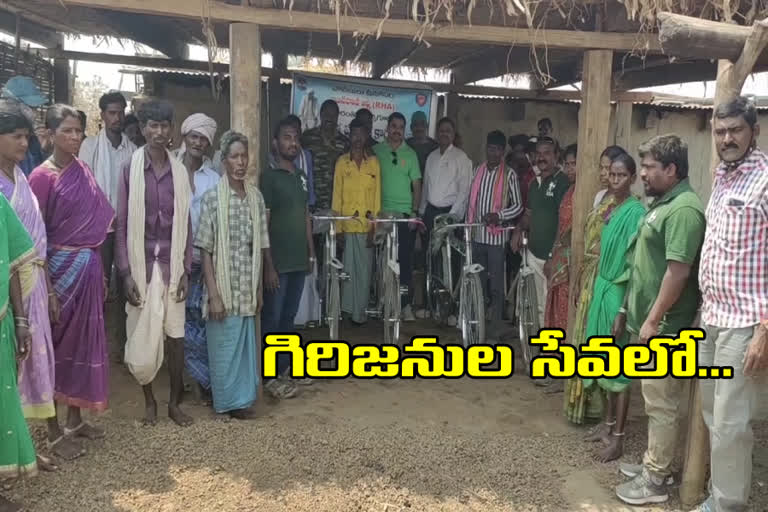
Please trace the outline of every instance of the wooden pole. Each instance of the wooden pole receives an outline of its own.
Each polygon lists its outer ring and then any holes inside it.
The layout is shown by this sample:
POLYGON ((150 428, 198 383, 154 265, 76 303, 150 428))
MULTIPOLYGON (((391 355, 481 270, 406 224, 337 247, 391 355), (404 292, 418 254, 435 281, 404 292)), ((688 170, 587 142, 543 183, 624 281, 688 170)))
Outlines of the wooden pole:
MULTIPOLYGON (((595 195, 599 189, 599 158, 609 141, 609 129, 611 112, 610 97, 613 52, 609 50, 591 50, 585 52, 583 58, 582 103, 579 111, 578 146, 577 165, 578 171, 573 200, 573 225, 571 237, 571 254, 570 269, 579 269, 583 261, 585 223, 587 215, 591 211, 595 195)), ((569 299, 568 333, 572 332, 575 315, 573 301, 569 299)), ((576 284, 576 271, 573 271, 570 283, 570 296, 574 298, 576 284)), ((587 340, 569 340, 574 344, 580 344, 587 340)))
POLYGON ((230 121, 231 129, 242 133, 248 137, 249 143, 250 164, 249 177, 257 182, 260 176, 261 164, 259 157, 261 153, 261 141, 260 132, 262 115, 261 82, 261 34, 259 25, 245 23, 231 23, 230 28, 230 121))
POLYGON ((269 121, 268 126, 271 131, 277 124, 289 112, 285 112, 283 106, 283 95, 280 81, 280 77, 287 75, 287 56, 284 51, 279 53, 274 51, 272 52, 273 62, 272 70, 275 72, 269 76, 268 87, 268 105, 269 121))
POLYGON ((59 103, 72 104, 71 84, 69 59, 54 59, 54 98, 55 102, 59 103))
MULTIPOLYGON (((249 180, 258 184, 261 170, 261 132, 262 108, 261 59, 262 51, 260 27, 254 24, 244 23, 231 23, 230 29, 230 128, 244 134, 248 138, 250 159, 249 180)), ((260 377, 262 373, 261 334, 260 315, 255 315, 255 327, 259 350, 257 361, 257 372, 260 377)), ((258 387, 258 404, 263 403, 263 380, 258 387)))
POLYGON ((614 144, 619 145, 631 154, 633 153, 633 148, 631 148, 631 136, 632 120, 633 106, 632 102, 626 101, 618 101, 616 108, 616 129, 614 139, 614 144))

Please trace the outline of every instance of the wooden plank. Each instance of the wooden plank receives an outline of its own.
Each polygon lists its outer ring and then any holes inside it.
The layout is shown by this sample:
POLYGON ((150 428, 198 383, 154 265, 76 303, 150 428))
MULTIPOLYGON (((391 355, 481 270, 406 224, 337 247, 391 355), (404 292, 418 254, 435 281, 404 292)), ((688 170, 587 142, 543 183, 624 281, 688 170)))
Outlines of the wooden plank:
POLYGON ((254 179, 258 181, 260 173, 260 158, 261 152, 260 125, 262 104, 261 93, 261 35, 259 26, 248 23, 231 23, 230 28, 230 52, 231 66, 230 89, 230 125, 232 129, 242 133, 248 137, 249 143, 250 166, 249 175, 254 179))
MULTIPOLYGON (((613 52, 609 50, 592 50, 584 53, 583 63, 582 100, 579 112, 577 169, 578 174, 573 197, 573 218, 571 240, 571 255, 570 268, 579 269, 583 261, 586 217, 591 210, 595 196, 599 189, 599 156, 608 144, 611 111, 610 98, 610 90, 613 52)), ((569 300, 568 328, 567 333, 573 333, 575 313, 573 301, 569 300)), ((570 296, 574 297, 576 284, 575 279, 570 281, 570 296)), ((587 341, 571 339, 570 344, 579 344, 587 341)), ((577 275, 575 270, 571 275, 577 275)))
MULTIPOLYGON (((412 20, 392 19, 382 23, 381 19, 368 17, 346 16, 337 17, 332 14, 237 6, 213 2, 191 2, 187 0, 166 0, 162 2, 155 0, 67 0, 67 4, 120 11, 198 19, 207 15, 213 20, 224 22, 242 22, 259 24, 262 28, 269 28, 311 32, 358 34, 377 34, 379 28, 381 37, 413 38, 423 27, 412 20)), ((660 44, 653 34, 617 33, 565 30, 542 30, 496 26, 445 24, 424 31, 424 39, 433 42, 438 42, 510 45, 531 45, 572 50, 587 49, 609 49, 617 51, 641 50, 653 53, 661 52, 660 44)))
POLYGON ((751 27, 708 20, 666 12, 662 12, 657 16, 660 23, 659 40, 664 53, 670 56, 708 60, 718 59, 737 60, 752 29, 751 27))
MULTIPOLYGON (((98 53, 80 52, 63 50, 59 48, 39 50, 40 54, 49 58, 62 58, 72 60, 127 65, 146 67, 171 68, 200 71, 208 71, 208 62, 177 59, 170 59, 155 57, 132 56, 98 53)), ((214 71, 218 73, 229 73, 229 65, 225 63, 214 63, 214 71)), ((267 68, 264 74, 270 74, 267 68)))
MULTIPOLYGON (((49 48, 55 47, 58 40, 56 32, 39 24, 28 20, 22 15, 21 35, 23 39, 30 41, 49 48)), ((14 14, 0 9, 0 30, 9 34, 14 32, 16 24, 16 16, 19 14, 14 14)))

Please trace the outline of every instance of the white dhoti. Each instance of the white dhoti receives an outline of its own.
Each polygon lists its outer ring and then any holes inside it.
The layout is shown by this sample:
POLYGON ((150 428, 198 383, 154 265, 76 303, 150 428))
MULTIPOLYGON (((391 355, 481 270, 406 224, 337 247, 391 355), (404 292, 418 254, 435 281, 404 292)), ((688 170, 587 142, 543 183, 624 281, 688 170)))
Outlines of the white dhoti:
POLYGON ((159 265, 155 264, 152 271, 152 276, 142 306, 136 307, 130 304, 126 304, 127 321, 126 325, 127 337, 124 361, 130 372, 142 386, 151 383, 157 374, 163 362, 165 336, 172 338, 183 339, 185 334, 185 302, 177 302, 175 297, 171 296, 168 285, 163 282, 159 265))

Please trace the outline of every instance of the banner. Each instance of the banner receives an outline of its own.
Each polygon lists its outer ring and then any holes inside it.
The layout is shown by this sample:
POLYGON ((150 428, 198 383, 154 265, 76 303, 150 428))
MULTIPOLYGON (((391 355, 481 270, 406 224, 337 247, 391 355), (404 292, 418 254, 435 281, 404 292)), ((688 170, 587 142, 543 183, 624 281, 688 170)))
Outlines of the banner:
POLYGON ((423 111, 429 122, 429 134, 434 137, 437 106, 437 95, 431 88, 415 83, 371 80, 303 73, 294 73, 292 91, 291 112, 301 118, 303 131, 320 126, 320 108, 323 102, 329 99, 335 100, 339 106, 339 130, 347 136, 349 132, 349 124, 359 109, 366 108, 373 113, 373 138, 381 142, 386 136, 387 119, 391 113, 400 112, 406 119, 406 138, 411 136, 410 126, 411 116, 418 111, 423 111))

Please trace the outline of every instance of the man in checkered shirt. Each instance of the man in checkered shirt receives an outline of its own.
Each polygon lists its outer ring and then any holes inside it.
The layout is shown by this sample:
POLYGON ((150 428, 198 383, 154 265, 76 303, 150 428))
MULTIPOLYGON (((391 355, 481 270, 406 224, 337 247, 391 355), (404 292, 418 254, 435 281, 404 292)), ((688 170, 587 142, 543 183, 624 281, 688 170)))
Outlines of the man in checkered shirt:
POLYGON ((748 99, 741 97, 716 107, 712 124, 716 148, 721 161, 717 168, 712 195, 706 212, 707 228, 702 253, 699 279, 703 298, 702 319, 707 336, 706 340, 699 342, 699 364, 703 366, 728 366, 734 369, 733 379, 702 379, 700 383, 703 417, 710 432, 711 446, 711 467, 710 498, 698 509, 703 512, 746 512, 751 484, 753 437, 751 422, 755 415, 760 391, 764 389, 766 381, 758 378, 768 366, 768 158, 757 146, 759 131, 756 108, 748 99))

